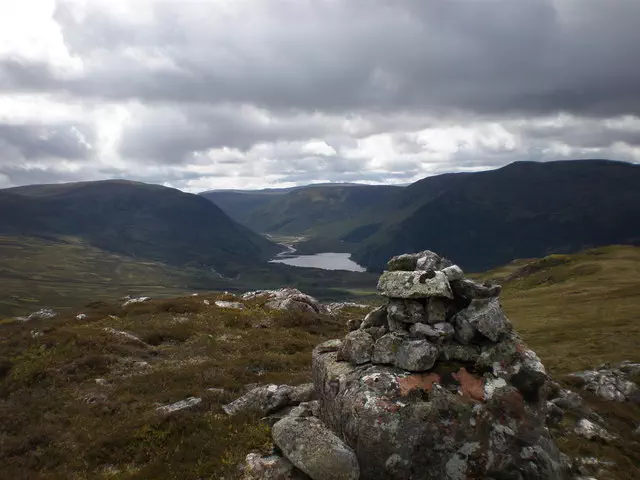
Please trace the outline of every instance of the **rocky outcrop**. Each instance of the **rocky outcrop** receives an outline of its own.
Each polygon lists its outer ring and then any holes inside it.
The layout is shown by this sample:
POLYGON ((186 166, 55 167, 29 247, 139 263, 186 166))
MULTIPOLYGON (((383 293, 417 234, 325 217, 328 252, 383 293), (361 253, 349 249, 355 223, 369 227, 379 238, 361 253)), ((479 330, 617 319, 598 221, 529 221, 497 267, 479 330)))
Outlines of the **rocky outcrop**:
POLYGON ((640 375, 640 363, 629 362, 627 361, 615 366, 605 364, 594 370, 590 370, 569 374, 582 388, 593 393, 606 400, 618 402, 632 402, 640 405, 640 389, 637 384, 630 380, 631 377, 640 375))
POLYGON ((285 408, 297 405, 303 402, 308 402, 312 400, 314 395, 314 385, 309 383, 296 386, 270 384, 253 388, 244 395, 230 403, 223 406, 223 410, 229 415, 234 415, 239 413, 248 411, 257 412, 263 415, 268 415, 285 408))
POLYGON ((285 416, 273 426, 274 441, 293 464, 313 479, 358 478, 365 480, 400 479, 426 480, 431 479, 516 478, 524 480, 568 479, 568 461, 558 450, 547 428, 549 380, 537 355, 524 344, 503 312, 498 297, 501 287, 491 284, 480 284, 464 278, 463 270, 429 251, 392 258, 377 287, 388 300, 387 304, 371 312, 342 340, 332 340, 315 347, 312 357, 313 384, 317 403, 309 416, 285 416))
POLYGON ((249 292, 242 295, 242 300, 253 300, 257 299, 263 301, 266 308, 277 310, 282 310, 304 312, 319 314, 324 314, 328 313, 327 308, 313 297, 309 296, 294 288, 283 288, 278 290, 261 290, 249 292))

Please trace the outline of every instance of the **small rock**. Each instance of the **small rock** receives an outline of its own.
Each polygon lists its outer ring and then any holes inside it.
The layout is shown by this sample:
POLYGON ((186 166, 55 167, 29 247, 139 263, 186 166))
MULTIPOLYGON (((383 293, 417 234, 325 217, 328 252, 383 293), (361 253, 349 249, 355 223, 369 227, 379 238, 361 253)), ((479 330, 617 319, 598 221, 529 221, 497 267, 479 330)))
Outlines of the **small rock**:
POLYGON ((435 343, 441 344, 447 342, 453 338, 455 332, 454 328, 451 324, 444 322, 440 323, 437 323, 433 325, 428 325, 421 323, 416 323, 410 326, 410 331, 413 335, 424 337, 435 343))
POLYGON ((89 316, 85 315, 87 314, 81 313, 75 316, 76 320, 83 320, 87 318, 89 316))
POLYGON ((461 345, 450 343, 452 344, 445 344, 441 346, 441 358, 448 360, 452 360, 464 362, 475 362, 480 356, 480 347, 475 345, 461 345))
POLYGON ((565 410, 570 409, 575 409, 581 406, 583 401, 582 397, 578 394, 567 389, 561 389, 557 398, 551 400, 552 403, 565 410))
POLYGON ((291 480, 294 478, 293 465, 287 459, 277 455, 263 456, 255 453, 251 453, 246 456, 245 462, 242 468, 243 474, 242 480, 291 480))
POLYGON ((440 352, 437 346, 425 340, 406 340, 401 343, 396 356, 395 366, 410 371, 419 372, 429 370, 434 364, 440 352))
POLYGON ((387 307, 387 321, 389 325, 400 326, 402 324, 427 323, 427 319, 425 307, 420 301, 414 300, 391 299, 387 307))
POLYGON ((446 276, 449 282, 460 280, 464 279, 464 272, 460 267, 456 265, 452 265, 441 270, 446 276))
POLYGON ((372 357, 372 362, 378 364, 387 364, 392 365, 395 363, 396 355, 400 348, 400 346, 406 337, 403 333, 393 332, 383 336, 375 342, 372 357))
POLYGON ((122 308, 128 306, 132 304, 141 303, 151 300, 151 297, 144 296, 136 297, 127 296, 122 299, 126 301, 122 304, 122 308))
POLYGON ((504 314, 497 298, 483 299, 472 300, 467 308, 457 313, 453 319, 457 326, 459 321, 461 326, 465 324, 460 320, 464 320, 472 325, 482 334, 493 342, 497 342, 500 336, 507 331, 508 321, 504 314))
POLYGON ((254 387, 245 394, 232 402, 223 406, 223 410, 229 415, 234 415, 246 411, 254 411, 263 415, 267 415, 289 406, 294 406, 302 402, 311 400, 313 396, 313 388, 312 384, 304 384, 296 387, 292 387, 288 385, 280 385, 271 384, 267 385, 254 387))
POLYGON ((136 336, 132 334, 127 332, 114 329, 110 327, 103 327, 103 331, 110 333, 114 335, 145 346, 149 346, 148 344, 136 336))
POLYGON ((202 399, 195 397, 190 397, 186 399, 169 405, 161 406, 156 409, 158 412, 167 414, 186 409, 196 406, 201 403, 202 399))
POLYGON ((583 437, 590 440, 593 439, 600 439, 606 441, 610 441, 616 438, 616 437, 608 432, 602 427, 596 424, 585 418, 583 418, 578 421, 574 430, 575 434, 583 437))
POLYGON ((360 476, 360 470, 356 456, 352 449, 325 426, 321 421, 314 417, 287 417, 274 424, 272 431, 274 441, 288 459, 298 468, 315 480, 358 480, 360 476))
POLYGON ((427 302, 426 307, 427 323, 432 324, 441 323, 445 321, 446 315, 446 307, 443 299, 439 298, 430 298, 427 302))
POLYGON ((377 327, 384 326, 387 324, 387 306, 380 306, 367 314, 359 327, 362 329, 373 327, 377 327))
MULTIPOLYGON (((239 302, 234 302, 218 300, 216 302, 215 300, 215 305, 221 308, 236 309, 241 310, 245 309, 245 305, 239 302)), ((208 306, 208 303, 204 303, 207 304, 208 306)), ((207 302, 207 300, 204 301, 207 302)))
POLYGON ((502 288, 500 285, 494 284, 483 285, 468 279, 463 279, 459 280, 455 280, 450 283, 451 288, 456 298, 463 298, 469 300, 496 297, 500 294, 502 288))
POLYGON ((453 319, 453 321, 455 328, 455 339, 460 343, 464 345, 469 344, 474 337, 476 332, 476 330, 472 324, 463 316, 456 315, 453 319))
POLYGON ((58 314, 51 309, 47 308, 42 309, 30 314, 26 317, 17 317, 18 320, 26 321, 37 320, 45 320, 53 318, 58 314))
POLYGON ((338 355, 338 360, 345 360, 351 362, 352 364, 359 365, 371 361, 371 356, 374 343, 373 337, 368 333, 363 330, 355 330, 346 335, 343 345, 338 355))

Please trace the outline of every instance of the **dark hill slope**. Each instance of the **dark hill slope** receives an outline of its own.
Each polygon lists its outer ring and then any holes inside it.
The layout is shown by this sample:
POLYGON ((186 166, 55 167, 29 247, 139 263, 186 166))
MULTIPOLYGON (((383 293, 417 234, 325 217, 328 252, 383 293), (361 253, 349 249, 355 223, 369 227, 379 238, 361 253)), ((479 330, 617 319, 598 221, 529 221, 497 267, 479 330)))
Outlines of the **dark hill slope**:
POLYGON ((0 233, 28 235, 42 237, 77 237, 96 247, 136 258, 154 260, 176 265, 201 265, 225 272, 266 260, 279 250, 277 246, 232 220, 214 204, 198 196, 165 187, 125 181, 103 181, 56 185, 39 185, 9 189, 0 192, 0 212, 12 212, 0 219, 0 233))
POLYGON ((456 259, 464 268, 474 271, 491 268, 518 258, 543 256, 550 253, 573 252, 585 248, 616 243, 640 244, 640 166, 619 162, 591 160, 541 163, 518 162, 497 170, 470 174, 449 175, 426 178, 414 184, 401 193, 405 208, 413 212, 365 239, 352 255, 355 260, 374 270, 382 269, 387 258, 403 252, 430 249, 456 259))

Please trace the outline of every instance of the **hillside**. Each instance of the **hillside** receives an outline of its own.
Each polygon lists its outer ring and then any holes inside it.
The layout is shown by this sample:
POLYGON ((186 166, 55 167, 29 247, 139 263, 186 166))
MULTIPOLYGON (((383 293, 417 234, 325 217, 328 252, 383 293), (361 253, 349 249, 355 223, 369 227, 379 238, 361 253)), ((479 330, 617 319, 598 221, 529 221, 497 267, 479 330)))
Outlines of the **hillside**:
POLYGON ((570 161, 545 163, 518 162, 497 170, 470 174, 428 178, 414 184, 401 194, 406 201, 416 199, 412 205, 419 205, 411 213, 364 240, 353 252, 353 258, 359 263, 375 270, 381 269, 386 258, 404 251, 433 250, 455 259, 469 271, 480 271, 500 265, 517 258, 537 257, 552 253, 574 252, 586 248, 617 243, 640 244, 640 234, 640 166, 618 162, 600 161, 570 161))
MULTIPOLYGON (((122 479, 239 478, 238 465, 251 450, 267 452, 271 448, 268 427, 253 413, 229 418, 221 407, 244 392, 248 384, 286 383, 294 385, 310 380, 310 351, 320 341, 345 335, 347 320, 363 316, 359 309, 348 310, 335 317, 270 311, 257 300, 245 301, 246 310, 231 310, 215 306, 216 299, 239 301, 232 295, 202 294, 198 297, 153 300, 125 307, 112 302, 100 303, 46 320, 35 320, 24 323, 0 318, 0 414, 4 420, 0 435, 0 463, 7 478, 117 478, 122 479), (155 409, 192 396, 203 399, 196 407, 166 415, 155 409), (108 329, 130 333, 141 340, 119 335, 108 329), (85 319, 75 319, 78 313, 87 314, 85 319), (267 322, 268 328, 252 328, 267 322)), ((503 300, 505 311, 529 346, 538 353, 549 372, 565 386, 574 388, 564 374, 608 362, 639 359, 640 247, 608 247, 576 254, 518 261, 478 276, 504 280, 503 300)), ((638 477, 639 444, 631 432, 640 421, 640 406, 612 404, 581 390, 584 399, 621 438, 608 442, 578 440, 568 433, 575 419, 569 417, 553 430, 556 440, 566 454, 614 462, 599 479, 630 480, 638 477)))
POLYGON ((229 275, 241 267, 253 266, 272 257, 281 248, 231 219, 213 204, 200 197, 165 187, 125 181, 102 181, 55 185, 36 185, 0 190, 0 234, 18 235, 56 240, 84 242, 90 246, 136 259, 161 262, 177 266, 199 266, 229 275))

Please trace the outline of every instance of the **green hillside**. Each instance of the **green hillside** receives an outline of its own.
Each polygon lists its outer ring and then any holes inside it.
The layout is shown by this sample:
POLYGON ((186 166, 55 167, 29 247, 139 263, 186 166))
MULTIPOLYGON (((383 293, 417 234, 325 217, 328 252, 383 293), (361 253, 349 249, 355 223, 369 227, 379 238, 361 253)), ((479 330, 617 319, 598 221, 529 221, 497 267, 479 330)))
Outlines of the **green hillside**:
POLYGON ((0 192, 0 233, 54 239, 69 237, 80 240, 93 247, 141 260, 161 262, 177 266, 205 267, 229 275, 241 267, 253 266, 272 257, 281 248, 231 219, 213 204, 200 197, 162 186, 123 181, 103 181, 55 185, 37 185, 8 189, 0 192))

